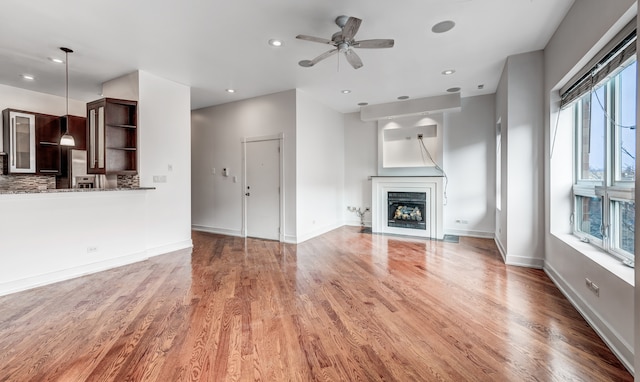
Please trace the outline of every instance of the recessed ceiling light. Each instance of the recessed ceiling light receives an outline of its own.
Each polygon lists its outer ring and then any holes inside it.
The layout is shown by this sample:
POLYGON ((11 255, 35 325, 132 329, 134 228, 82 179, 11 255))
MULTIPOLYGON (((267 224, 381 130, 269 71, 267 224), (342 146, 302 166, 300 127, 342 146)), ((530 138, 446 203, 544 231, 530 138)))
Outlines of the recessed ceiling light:
POLYGON ((48 57, 48 59, 52 62, 60 64, 64 63, 64 60, 58 58, 52 57, 48 57))
POLYGON ((442 72, 443 75, 450 75, 456 72, 455 71, 454 69, 447 69, 442 72))
POLYGON ((235 93, 235 90, 230 88, 225 90, 227 91, 225 92, 231 93, 235 93))
POLYGON ((352 93, 351 92, 351 90, 345 89, 346 90, 342 90, 341 93, 346 94, 352 93))
POLYGON ((268 41, 269 45, 276 47, 279 47, 283 45, 283 42, 281 40, 275 39, 271 39, 268 41))
POLYGON ((411 97, 404 95, 406 96, 400 96, 396 98, 399 100, 405 100, 410 98, 411 97))
POLYGON ((36 78, 32 75, 28 74, 21 74, 21 77, 26 80, 33 80, 36 78))
POLYGON ((455 93, 460 91, 462 89, 459 87, 453 87, 446 90, 446 91, 451 93, 455 93))
POLYGON ((366 106, 369 104, 366 102, 362 102, 358 103, 358 106, 366 106))
POLYGON ((455 22, 450 20, 445 20, 434 25, 431 29, 433 33, 444 33, 449 31, 454 28, 455 24, 455 22))

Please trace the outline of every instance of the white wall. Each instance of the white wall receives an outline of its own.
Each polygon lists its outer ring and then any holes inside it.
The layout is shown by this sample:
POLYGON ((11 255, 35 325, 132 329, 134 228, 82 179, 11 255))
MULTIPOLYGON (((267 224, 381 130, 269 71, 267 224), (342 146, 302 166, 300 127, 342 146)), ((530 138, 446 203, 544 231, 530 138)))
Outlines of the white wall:
POLYGON ((191 146, 192 178, 192 225, 196 229, 238 236, 242 235, 242 176, 243 155, 241 142, 243 138, 257 137, 284 134, 284 145, 283 149, 285 192, 285 240, 296 242, 296 90, 283 92, 196 110, 191 112, 192 136, 191 146), (222 168, 230 168, 230 176, 225 178, 222 174, 222 168), (233 183, 233 176, 237 176, 237 182, 233 183))
POLYGON ((629 369, 633 369, 634 355, 634 316, 638 311, 638 306, 634 307, 634 283, 632 270, 626 268, 609 256, 592 250, 569 235, 563 234, 567 229, 566 224, 550 223, 551 219, 569 219, 563 215, 568 210, 561 202, 571 202, 566 183, 557 180, 562 168, 551 168, 551 164, 567 155, 572 148, 567 132, 568 124, 561 122, 558 126, 561 130, 556 137, 553 158, 550 160, 550 150, 553 139, 551 132, 555 130, 558 118, 558 90, 635 15, 637 7, 636 0, 626 0, 607 2, 596 0, 576 1, 545 49, 544 62, 545 152, 546 212, 545 270, 563 292, 629 369), (600 286, 600 296, 596 297, 585 286, 586 276, 600 286))
MULTIPOLYGON (((0 221, 0 295, 81 275, 136 261, 165 252, 191 247, 189 207, 190 200, 189 88, 146 73, 140 72, 139 139, 139 171, 142 186, 158 186, 156 190, 86 192, 82 193, 0 194, 0 210, 2 214, 0 221), (167 174, 167 184, 150 184, 151 175, 167 174), (167 162, 173 164, 173 172, 165 172, 167 162)), ((115 92, 106 96, 119 97, 115 92)), ((47 97, 38 94, 34 99, 47 97)))
POLYGON ((502 141, 501 172, 501 203, 500 210, 496 212, 496 241, 506 264, 542 268, 544 264, 544 218, 543 207, 544 203, 543 184, 543 85, 543 51, 537 51, 508 57, 496 94, 496 125, 500 120, 502 141))
POLYGON ((509 68, 505 61, 505 65, 496 91, 496 115, 495 120, 496 126, 495 135, 497 132, 497 124, 499 123, 501 127, 501 150, 500 163, 501 169, 500 192, 501 196, 500 205, 496 205, 496 225, 495 230, 496 238, 496 242, 503 255, 508 252, 508 243, 507 238, 508 234, 507 213, 507 183, 508 175, 506 162, 509 149, 507 144, 508 134, 506 127, 509 123, 508 104, 508 76, 509 68))
POLYGON ((508 73, 508 122, 502 125, 502 132, 506 131, 507 160, 503 167, 507 173, 506 185, 508 237, 508 250, 506 254, 506 263, 511 264, 518 264, 542 268, 544 256, 543 231, 544 227, 543 148, 544 127, 543 120, 543 51, 538 51, 507 57, 508 73))
MULTIPOLYGON (((66 114, 66 99, 63 97, 22 89, 0 84, 0 111, 8 108, 34 112, 38 113, 62 116, 66 114)), ((69 114, 84 117, 86 116, 86 102, 69 99, 69 114)), ((0 152, 3 152, 3 121, 0 117, 0 152)))
MULTIPOLYGON (((377 174, 377 142, 378 130, 377 121, 363 122, 360 118, 360 112, 344 114, 344 161, 344 181, 345 185, 344 194, 344 220, 347 225, 360 226, 360 219, 354 212, 350 212, 345 208, 349 206, 363 209, 371 208, 372 184, 370 177, 377 174)), ((371 212, 365 214, 365 226, 371 226, 371 212)))
POLYGON ((444 223, 445 233, 457 235, 487 237, 493 238, 495 225, 495 94, 463 98, 461 112, 444 114, 444 139, 443 146, 444 158, 443 167, 448 177, 447 198, 444 210, 444 223))
MULTIPOLYGON (((460 112, 449 112, 435 116, 439 131, 437 139, 425 142, 433 155, 448 175, 449 185, 447 190, 448 202, 444 212, 445 229, 448 233, 463 235, 493 237, 495 216, 495 137, 495 99, 494 94, 476 97, 462 98, 462 108, 460 112), (470 222, 463 226, 454 222, 457 218, 470 222)), ((371 181, 367 177, 378 174, 379 129, 377 121, 361 122, 359 113, 345 114, 345 206, 366 207, 371 207, 371 181)), ((351 225, 359 225, 360 222, 356 214, 345 211, 345 222, 351 225)), ((395 169, 388 175, 401 174, 412 169, 395 169)), ((365 220, 367 225, 371 225, 371 217, 368 213, 365 220)))
POLYGON ((344 211, 346 206, 343 202, 344 178, 344 119, 343 115, 318 102, 302 91, 297 90, 296 105, 296 161, 297 169, 296 173, 297 203, 297 241, 301 242, 343 225, 344 211))
POLYGON ((177 249, 191 246, 191 144, 190 87, 163 79, 147 72, 139 71, 139 102, 138 121, 141 128, 139 132, 139 176, 141 186, 153 186, 157 189, 149 193, 147 198, 146 221, 146 246, 149 254, 158 254, 177 249), (166 175, 166 183, 152 183, 155 175, 166 175))

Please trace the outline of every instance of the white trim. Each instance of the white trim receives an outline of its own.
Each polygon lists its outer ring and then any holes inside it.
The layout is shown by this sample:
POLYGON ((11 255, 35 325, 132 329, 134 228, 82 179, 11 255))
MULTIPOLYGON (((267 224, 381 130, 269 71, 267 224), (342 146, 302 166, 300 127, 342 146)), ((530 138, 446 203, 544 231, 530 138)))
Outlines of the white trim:
POLYGON ((23 291, 30 289, 76 278, 143 261, 155 256, 184 251, 191 251, 192 245, 191 239, 154 248, 143 251, 101 261, 95 262, 57 271, 29 277, 4 283, 0 283, 0 296, 23 291))
POLYGON ((494 240, 502 258, 504 263, 506 263, 506 251, 503 246, 497 235, 494 238, 494 240))
POLYGON ((152 257, 162 255, 173 252, 188 250, 191 250, 193 247, 193 243, 191 239, 190 239, 179 242, 166 244, 164 245, 151 248, 146 249, 147 257, 152 257))
POLYGON ((303 242, 324 234, 340 227, 344 225, 340 223, 336 223, 317 229, 316 229, 310 232, 297 237, 297 242, 295 243, 301 243, 303 242))
POLYGON ((484 238, 493 239, 494 237, 494 232, 468 230, 446 229, 445 231, 445 235, 451 235, 467 237, 484 238))
POLYGON ((284 241, 283 241, 284 243, 293 244, 297 244, 297 237, 292 235, 285 235, 284 241))
POLYGON ((0 284, 0 296, 30 289, 91 274, 126 265, 141 261, 147 260, 148 258, 146 251, 143 251, 116 258, 62 270, 30 277, 5 283, 0 284))
POLYGON ((507 254, 505 262, 506 265, 524 267, 538 269, 543 269, 545 264, 544 259, 534 258, 524 256, 520 256, 512 255, 507 254))
POLYGON ((198 225, 192 225, 192 229, 196 231, 206 232, 211 233, 229 236, 245 237, 244 233, 240 230, 234 230, 222 228, 218 228, 206 226, 198 225))
POLYGON ((591 307, 551 265, 547 263, 543 269, 556 286, 595 331, 630 372, 634 375, 634 352, 631 344, 628 344, 622 336, 598 314, 597 310, 591 308, 591 307))

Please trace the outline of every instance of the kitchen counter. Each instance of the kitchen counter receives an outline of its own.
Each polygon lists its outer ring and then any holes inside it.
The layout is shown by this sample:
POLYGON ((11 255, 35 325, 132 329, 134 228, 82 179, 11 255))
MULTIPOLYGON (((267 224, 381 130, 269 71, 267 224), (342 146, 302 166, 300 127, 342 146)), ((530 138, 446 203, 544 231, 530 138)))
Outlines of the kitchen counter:
POLYGON ((0 195, 7 194, 33 194, 56 193, 63 193, 86 192, 100 192, 123 191, 152 190, 156 187, 132 187, 130 188, 79 188, 57 189, 48 189, 38 190, 34 189, 26 190, 0 190, 0 195))

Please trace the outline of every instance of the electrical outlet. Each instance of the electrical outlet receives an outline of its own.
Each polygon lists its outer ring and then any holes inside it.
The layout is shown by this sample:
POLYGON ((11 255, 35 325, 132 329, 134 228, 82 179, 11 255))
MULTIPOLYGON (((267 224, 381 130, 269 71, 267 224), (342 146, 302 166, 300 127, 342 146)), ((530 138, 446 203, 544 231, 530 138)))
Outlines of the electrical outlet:
POLYGON ((156 175, 158 176, 153 176, 153 182, 156 183, 166 183, 167 181, 167 177, 164 175, 156 175))
POLYGON ((599 296, 599 286, 592 281, 588 278, 585 278, 585 283, 588 289, 592 291, 598 298, 599 296))

